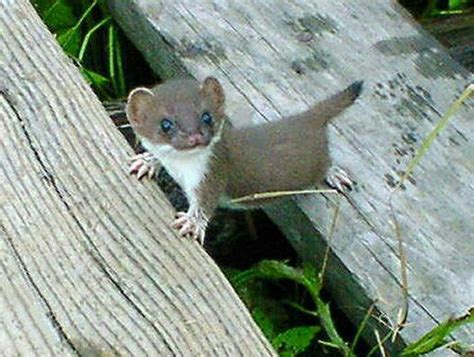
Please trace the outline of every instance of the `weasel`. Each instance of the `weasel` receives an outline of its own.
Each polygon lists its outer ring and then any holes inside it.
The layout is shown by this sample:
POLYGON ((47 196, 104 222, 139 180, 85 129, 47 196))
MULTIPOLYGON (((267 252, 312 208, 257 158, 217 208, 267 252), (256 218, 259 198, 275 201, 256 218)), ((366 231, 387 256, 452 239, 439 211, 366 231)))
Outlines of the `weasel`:
POLYGON ((355 82, 344 90, 315 105, 303 113, 273 122, 239 129, 233 128, 225 113, 225 97, 223 88, 215 78, 209 77, 202 84, 193 79, 171 80, 150 89, 138 87, 130 93, 127 102, 127 118, 147 152, 134 157, 129 172, 137 175, 139 179, 147 175, 151 177, 160 163, 183 189, 189 201, 188 212, 178 212, 172 226, 179 230, 179 236, 191 236, 203 244, 207 225, 221 199, 231 199, 262 192, 297 190, 320 183, 325 179, 331 164, 327 143, 326 124, 354 102, 361 92, 362 81, 355 82))

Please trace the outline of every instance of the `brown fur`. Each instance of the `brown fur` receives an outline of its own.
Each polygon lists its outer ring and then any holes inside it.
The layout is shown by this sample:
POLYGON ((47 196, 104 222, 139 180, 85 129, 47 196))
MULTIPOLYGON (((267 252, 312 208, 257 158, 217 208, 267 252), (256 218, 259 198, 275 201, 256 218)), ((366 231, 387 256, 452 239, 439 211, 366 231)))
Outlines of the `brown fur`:
MULTIPOLYGON (((362 82, 356 82, 343 91, 317 104, 306 112, 274 122, 241 129, 233 129, 225 116, 224 107, 224 92, 218 81, 213 78, 208 78, 201 84, 193 80, 176 80, 167 82, 150 90, 142 89, 133 90, 128 99, 127 113, 134 130, 151 145, 161 146, 165 144, 182 153, 189 149, 187 138, 197 132, 205 138, 204 146, 212 145, 212 155, 209 160, 207 170, 196 188, 186 190, 190 204, 190 212, 198 213, 200 220, 206 223, 211 217, 220 199, 225 193, 227 197, 235 198, 261 192, 303 189, 318 183, 324 179, 331 164, 329 156, 326 129, 327 122, 339 114, 354 102, 361 90, 362 82), (160 124, 164 117, 173 120, 175 130, 165 133, 161 131, 160 124), (214 120, 213 126, 203 125, 200 118, 204 111, 211 113, 214 120), (215 139, 221 127, 220 140, 215 139)), ((169 156, 171 164, 178 163, 173 156, 169 156)), ((181 173, 186 174, 181 163, 178 166, 181 173)))
POLYGON ((306 112, 274 122, 262 124, 258 126, 231 131, 228 140, 229 178, 228 195, 233 198, 244 196, 258 192, 295 190, 302 189, 319 183, 324 180, 331 163, 328 150, 326 127, 327 122, 336 116, 353 103, 359 93, 356 86, 351 86, 345 90, 317 104, 306 112))

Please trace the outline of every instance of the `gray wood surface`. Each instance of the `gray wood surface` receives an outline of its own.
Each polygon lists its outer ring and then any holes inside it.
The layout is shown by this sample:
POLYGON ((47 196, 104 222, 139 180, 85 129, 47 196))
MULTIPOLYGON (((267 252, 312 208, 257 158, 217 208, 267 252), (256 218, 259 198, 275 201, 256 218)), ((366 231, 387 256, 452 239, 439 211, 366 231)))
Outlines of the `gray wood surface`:
MULTIPOLYGON (((328 1, 284 0, 262 1, 125 1, 110 0, 111 8, 114 16, 154 69, 164 78, 188 73, 201 80, 209 75, 216 76, 224 85, 227 95, 227 111, 235 125, 242 125, 271 120, 303 110, 316 101, 328 96, 355 80, 365 79, 365 89, 358 102, 330 125, 331 151, 335 164, 347 170, 358 184, 347 197, 319 196, 290 199, 267 211, 304 258, 320 263, 326 246, 336 203, 340 201, 340 212, 331 244, 332 253, 325 279, 340 305, 357 323, 373 301, 386 324, 393 325, 403 304, 397 243, 389 207, 389 195, 417 147, 451 103, 473 79, 472 75, 450 57, 441 46, 393 1, 385 0, 355 2, 348 0, 328 1)), ((473 106, 472 101, 462 107, 433 145, 427 155, 393 201, 394 211, 400 223, 408 259, 409 309, 407 324, 401 333, 404 343, 413 341, 438 323, 454 314, 461 314, 474 304, 474 183, 473 106)), ((474 343, 474 329, 466 326, 455 335, 465 342, 474 343)), ((373 337, 373 324, 365 335, 373 337)))
POLYGON ((127 157, 133 153, 71 61, 66 57, 29 3, 24 0, 2 1, 0 6, 0 355, 11 356, 83 355, 92 356, 131 355, 135 356, 206 355, 272 355, 273 351, 220 271, 197 243, 178 239, 167 224, 174 217, 172 208, 155 185, 139 182, 127 174, 127 157))

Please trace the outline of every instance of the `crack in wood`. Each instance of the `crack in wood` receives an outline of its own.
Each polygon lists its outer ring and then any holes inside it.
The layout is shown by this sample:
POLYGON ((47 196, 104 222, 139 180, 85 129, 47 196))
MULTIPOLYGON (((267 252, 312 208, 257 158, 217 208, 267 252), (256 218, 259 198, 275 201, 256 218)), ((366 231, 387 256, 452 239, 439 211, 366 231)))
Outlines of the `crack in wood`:
MULTIPOLYGON (((46 298, 41 292, 39 288, 35 283, 29 271, 14 244, 12 239, 8 235, 4 226, 0 223, 0 229, 4 234, 5 240, 13 253, 17 261, 21 272, 23 273, 26 280, 31 286, 35 296, 36 294, 45 307, 47 312, 46 313, 47 320, 51 322, 53 328, 58 334, 62 340, 64 340, 76 355, 80 356, 78 351, 67 334, 55 315, 51 306, 48 302, 46 298)), ((0 92, 5 98, 12 109, 16 115, 18 114, 15 107, 12 104, 7 96, 4 92, 0 92)))
MULTIPOLYGON (((51 185, 79 229, 83 234, 90 246, 87 250, 96 264, 121 295, 153 329, 160 336, 160 332, 153 323, 152 320, 147 317, 145 313, 127 294, 116 279, 112 277, 111 271, 114 270, 109 266, 107 266, 106 261, 99 252, 92 239, 83 226, 78 218, 73 212, 62 191, 51 173, 46 166, 34 144, 30 134, 26 126, 24 121, 17 108, 17 104, 10 94, 6 89, 0 89, 0 94, 2 94, 6 101, 20 123, 22 131, 26 138, 29 146, 44 173, 43 177, 51 185)), ((47 307, 48 311, 48 315, 56 328, 74 351, 79 355, 79 353, 67 335, 54 314, 51 307, 33 280, 15 247, 11 239, 7 237, 11 247, 19 261, 21 266, 27 277, 29 282, 33 285, 34 289, 47 307)), ((173 350, 168 342, 164 339, 164 344, 170 353, 173 353, 173 350)))
POLYGON ((2 89, 0 92, 4 97, 20 124, 23 134, 24 134, 29 146, 32 151, 34 156, 39 164, 43 172, 42 176, 45 181, 50 184, 61 198, 63 201, 63 194, 59 190, 57 186, 54 178, 46 166, 34 144, 26 125, 17 108, 17 104, 13 98, 10 94, 6 89, 2 89))

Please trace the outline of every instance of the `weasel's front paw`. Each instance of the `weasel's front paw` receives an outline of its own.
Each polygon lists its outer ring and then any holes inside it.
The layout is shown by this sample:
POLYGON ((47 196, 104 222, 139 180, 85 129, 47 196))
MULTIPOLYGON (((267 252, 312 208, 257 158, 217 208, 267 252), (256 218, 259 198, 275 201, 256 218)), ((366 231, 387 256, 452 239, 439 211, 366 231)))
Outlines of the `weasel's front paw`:
POLYGON ((199 241, 202 246, 204 242, 205 233, 208 221, 202 214, 198 213, 194 214, 187 212, 178 212, 176 215, 176 220, 173 222, 172 227, 179 230, 179 235, 182 237, 191 237, 199 241))
POLYGON ((130 159, 131 163, 129 169, 129 174, 135 174, 139 180, 146 176, 150 179, 152 178, 156 170, 156 167, 158 163, 156 158, 150 153, 147 152, 134 156, 130 159))
POLYGON ((327 176, 326 181, 330 187, 334 188, 340 192, 343 192, 347 190, 351 191, 355 183, 346 171, 339 167, 331 167, 327 176))

